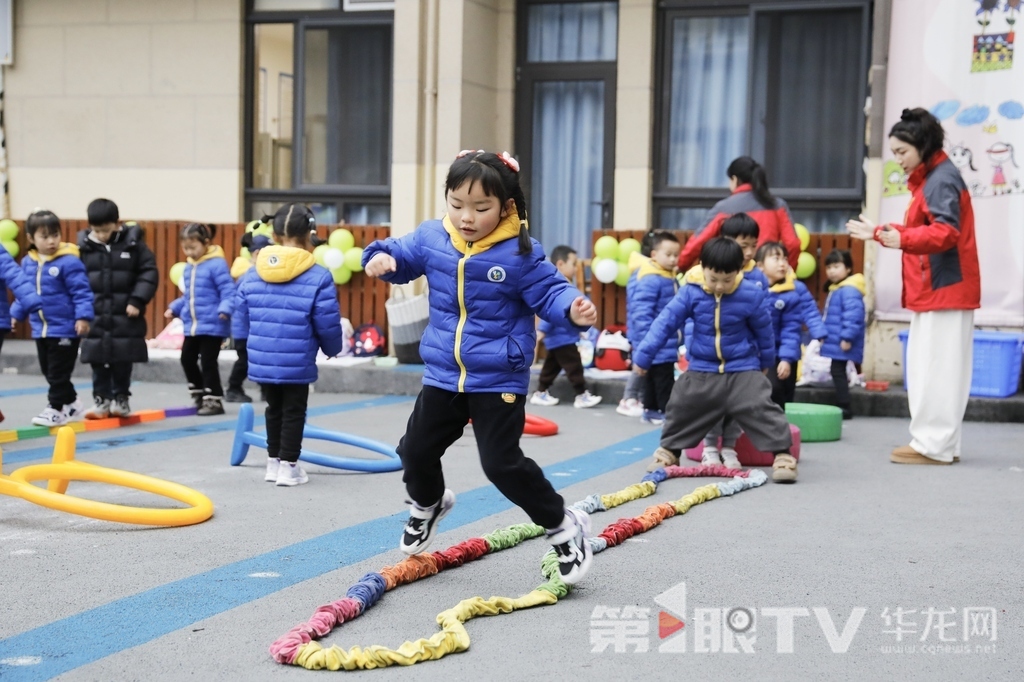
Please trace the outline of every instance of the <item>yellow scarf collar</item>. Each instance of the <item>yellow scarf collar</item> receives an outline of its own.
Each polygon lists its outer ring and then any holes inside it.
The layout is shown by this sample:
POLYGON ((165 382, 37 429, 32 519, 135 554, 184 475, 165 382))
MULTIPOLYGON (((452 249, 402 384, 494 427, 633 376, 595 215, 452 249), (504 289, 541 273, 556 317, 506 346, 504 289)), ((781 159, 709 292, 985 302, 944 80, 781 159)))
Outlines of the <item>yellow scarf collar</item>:
MULTIPOLYGON (((527 229, 526 221, 521 221, 514 206, 511 211, 502 219, 493 231, 478 241, 472 243, 474 253, 483 252, 496 244, 509 239, 517 238, 521 229, 527 229)), ((469 248, 469 243, 462 236, 450 220, 447 214, 443 218, 443 225, 449 236, 454 247, 462 254, 466 254, 469 248)))

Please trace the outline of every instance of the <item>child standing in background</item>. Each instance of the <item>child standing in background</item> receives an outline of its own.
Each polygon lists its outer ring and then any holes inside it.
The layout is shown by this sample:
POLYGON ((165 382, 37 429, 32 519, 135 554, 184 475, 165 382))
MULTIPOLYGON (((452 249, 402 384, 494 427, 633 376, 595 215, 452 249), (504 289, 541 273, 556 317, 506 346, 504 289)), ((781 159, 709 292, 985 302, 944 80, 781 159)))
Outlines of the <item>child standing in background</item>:
POLYGON ((267 405, 265 414, 268 458, 264 480, 284 488, 308 483, 308 476, 298 463, 308 404, 309 387, 318 379, 316 356, 319 348, 330 358, 342 351, 341 317, 335 284, 329 270, 315 263, 314 256, 305 249, 310 240, 317 244, 315 217, 307 206, 295 203, 282 206, 271 219, 277 244, 261 248, 253 270, 239 280, 234 314, 237 319, 233 326, 248 339, 249 379, 260 384, 265 394, 267 405))
POLYGON ((101 419, 109 416, 124 417, 131 413, 129 402, 133 362, 148 362, 148 349, 146 344, 147 326, 144 315, 146 307, 156 293, 159 276, 154 255, 145 243, 143 230, 136 224, 119 225, 118 205, 107 199, 96 199, 86 208, 90 229, 79 236, 78 245, 94 297, 94 320, 88 335, 81 343, 81 362, 92 364, 94 404, 85 414, 86 419, 101 419))
POLYGON ((219 373, 218 358, 223 341, 230 333, 230 319, 234 304, 235 289, 222 247, 210 243, 216 232, 215 226, 189 222, 183 228, 180 237, 182 250, 187 257, 187 263, 182 275, 183 295, 172 302, 165 313, 165 318, 179 317, 183 322, 184 336, 180 361, 185 373, 191 395, 196 404, 200 416, 224 415, 222 386, 219 373))
POLYGON ((84 411, 71 379, 78 356, 80 337, 88 335, 93 315, 93 295, 85 269, 79 257, 79 247, 61 241, 60 221, 54 213, 43 209, 30 214, 25 223, 25 232, 31 247, 21 263, 24 272, 35 284, 35 290, 44 304, 39 311, 29 315, 20 302, 16 302, 11 311, 12 323, 28 316, 41 370, 49 385, 48 405, 31 423, 40 426, 58 426, 82 417, 84 411))
POLYGON ((772 321, 776 352, 776 364, 769 369, 768 376, 772 383, 772 400, 782 408, 789 402, 793 401, 796 383, 796 366, 801 357, 800 338, 804 315, 803 303, 796 287, 796 277, 789 267, 787 250, 781 242, 766 242, 757 250, 756 259, 759 267, 767 277, 769 284, 767 302, 772 321))
POLYGON ((848 360, 858 365, 862 363, 865 332, 865 309, 863 299, 866 289, 864 277, 861 273, 854 274, 851 253, 845 250, 834 250, 828 254, 825 261, 829 292, 826 300, 824 322, 828 335, 821 349, 821 355, 832 360, 831 373, 836 393, 836 405, 842 409, 844 419, 853 419, 850 403, 849 383, 846 370, 848 360))
POLYGON ((527 231, 525 198, 519 181, 519 163, 509 155, 464 150, 452 164, 445 182, 446 215, 443 220, 424 221, 412 234, 371 243, 362 254, 366 274, 398 285, 426 275, 430 291, 431 316, 419 349, 425 364, 423 387, 397 450, 404 467, 403 480, 412 503, 399 548, 409 555, 425 551, 437 532, 439 522, 454 506, 455 494, 446 488, 440 458, 460 438, 471 418, 484 472, 498 490, 544 528, 557 556, 560 578, 569 585, 580 581, 589 569, 594 553, 586 538, 589 532, 589 515, 566 505, 534 460, 527 458, 520 447, 535 338, 535 315, 550 321, 570 320, 580 332, 597 322, 596 307, 559 274, 527 231))
MULTIPOLYGON (((531 404, 545 406, 557 405, 560 400, 548 394, 548 390, 563 369, 576 394, 574 408, 590 408, 600 403, 603 398, 591 394, 586 388, 584 370, 577 343, 580 339, 580 333, 578 329, 567 322, 553 323, 542 319, 537 327, 538 340, 546 345, 547 354, 540 373, 537 391, 530 397, 531 404)), ((577 268, 577 254, 570 246, 561 245, 554 248, 549 256, 556 269, 571 283, 577 268)))

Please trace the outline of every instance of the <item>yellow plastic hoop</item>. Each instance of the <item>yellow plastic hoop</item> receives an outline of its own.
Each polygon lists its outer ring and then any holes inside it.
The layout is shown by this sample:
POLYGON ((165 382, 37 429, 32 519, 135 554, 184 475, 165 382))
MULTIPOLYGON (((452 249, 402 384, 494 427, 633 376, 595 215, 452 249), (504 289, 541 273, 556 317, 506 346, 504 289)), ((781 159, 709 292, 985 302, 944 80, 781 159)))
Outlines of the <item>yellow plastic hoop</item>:
POLYGON ((74 461, 75 435, 71 428, 62 427, 58 432, 52 463, 23 467, 6 476, 0 475, 0 493, 21 498, 44 507, 106 521, 155 526, 182 526, 198 524, 213 517, 213 503, 208 497, 186 486, 141 474, 74 461), (106 483, 160 495, 190 506, 184 509, 159 509, 135 507, 94 501, 64 494, 69 482, 74 480, 106 483), (47 488, 35 486, 32 481, 49 480, 47 488))

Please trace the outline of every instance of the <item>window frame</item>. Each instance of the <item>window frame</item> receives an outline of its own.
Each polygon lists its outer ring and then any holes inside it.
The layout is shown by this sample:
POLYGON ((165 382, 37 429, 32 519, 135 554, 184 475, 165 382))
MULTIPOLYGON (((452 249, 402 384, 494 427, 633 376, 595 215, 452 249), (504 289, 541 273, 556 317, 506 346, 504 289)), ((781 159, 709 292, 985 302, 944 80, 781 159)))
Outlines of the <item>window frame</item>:
MULTIPOLYGON (((745 16, 749 18, 746 114, 746 141, 743 154, 751 153, 755 131, 754 64, 756 57, 757 23, 759 15, 787 12, 809 12, 848 9, 862 9, 860 45, 863 78, 859 80, 858 101, 865 101, 869 90, 867 78, 871 49, 872 0, 701 0, 699 5, 692 0, 663 0, 658 6, 655 40, 655 129, 653 139, 652 227, 661 227, 661 211, 665 208, 710 208, 713 204, 729 195, 728 187, 675 187, 667 185, 669 153, 669 127, 671 100, 671 73, 672 23, 677 18, 745 16)), ((865 196, 865 177, 859 171, 856 175, 856 186, 851 188, 808 188, 771 186, 772 193, 786 201, 791 208, 811 210, 860 209, 865 196)), ((858 130, 865 131, 866 113, 858 108, 858 130)), ((867 155, 867 142, 862 133, 857 139, 862 141, 865 159, 867 155)), ((765 127, 770 127, 770 121, 765 121, 765 127)))
POLYGON ((307 29, 365 25, 388 26, 392 28, 392 56, 394 51, 394 11, 356 11, 334 10, 312 11, 253 11, 253 0, 246 0, 245 41, 243 148, 243 207, 246 217, 251 217, 253 204, 260 202, 312 202, 335 205, 339 221, 343 219, 346 204, 390 204, 391 190, 390 160, 393 150, 392 118, 394 105, 393 88, 394 61, 392 57, 391 70, 386 86, 391 89, 387 118, 388 144, 388 181, 386 185, 345 185, 341 184, 307 185, 301 183, 305 149, 300 142, 304 133, 305 93, 304 88, 305 76, 304 49, 307 29), (287 189, 257 188, 253 186, 255 117, 255 27, 260 24, 291 24, 293 31, 293 68, 294 86, 293 101, 292 160, 290 172, 292 187, 287 189))

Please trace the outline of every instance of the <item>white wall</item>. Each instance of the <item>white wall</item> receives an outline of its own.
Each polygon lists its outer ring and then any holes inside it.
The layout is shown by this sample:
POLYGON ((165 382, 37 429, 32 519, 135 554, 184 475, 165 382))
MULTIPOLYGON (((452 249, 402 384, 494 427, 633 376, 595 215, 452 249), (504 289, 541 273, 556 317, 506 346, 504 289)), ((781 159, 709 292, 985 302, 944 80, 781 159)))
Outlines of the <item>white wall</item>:
POLYGON ((8 151, 11 214, 20 219, 37 207, 46 207, 67 218, 82 218, 89 201, 101 195, 117 201, 125 218, 239 221, 242 195, 241 133, 242 129, 243 28, 242 0, 22 0, 15 3, 14 66, 5 68, 5 123, 8 151))

